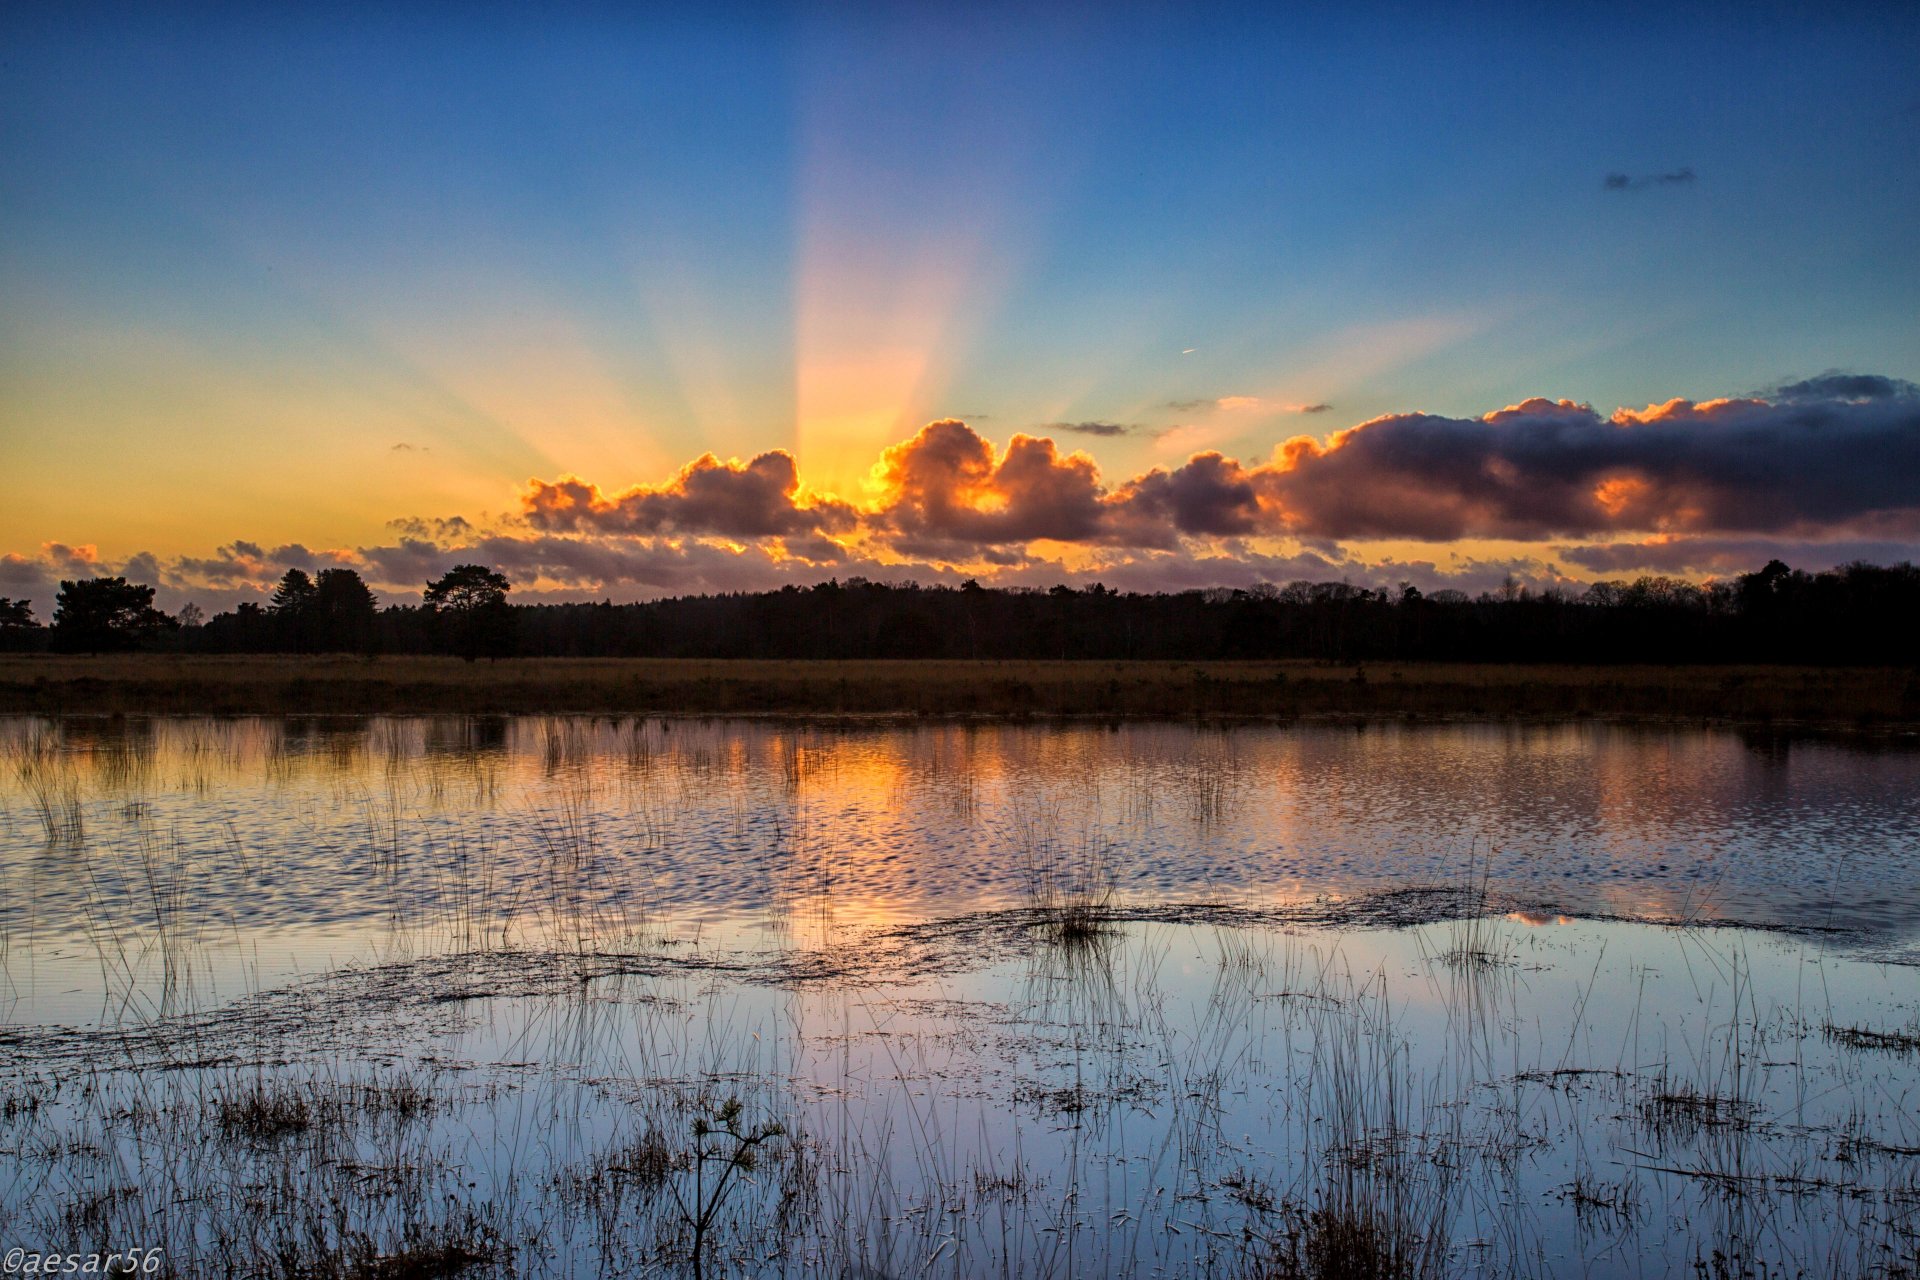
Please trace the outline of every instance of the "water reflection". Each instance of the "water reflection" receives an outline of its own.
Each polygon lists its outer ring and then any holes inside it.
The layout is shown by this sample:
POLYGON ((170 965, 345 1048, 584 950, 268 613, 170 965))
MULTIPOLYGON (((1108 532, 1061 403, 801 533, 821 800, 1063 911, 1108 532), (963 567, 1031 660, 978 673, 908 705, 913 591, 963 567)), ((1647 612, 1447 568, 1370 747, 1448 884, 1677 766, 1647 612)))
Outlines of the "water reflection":
POLYGON ((1048 867, 1095 859, 1116 904, 1294 902, 1406 885, 1459 884, 1474 850, 1486 857, 1490 890, 1543 919, 1571 913, 1909 932, 1920 911, 1920 753, 1879 744, 1730 731, 1649 730, 1597 725, 1199 727, 1194 725, 800 724, 779 721, 494 717, 0 720, 0 925, 17 986, 23 962, 92 956, 104 936, 133 956, 165 956, 180 938, 222 937, 241 948, 274 938, 273 955, 323 944, 329 958, 384 947, 406 954, 511 941, 582 948, 596 939, 684 934, 820 947, 845 927, 1028 905, 1048 867))

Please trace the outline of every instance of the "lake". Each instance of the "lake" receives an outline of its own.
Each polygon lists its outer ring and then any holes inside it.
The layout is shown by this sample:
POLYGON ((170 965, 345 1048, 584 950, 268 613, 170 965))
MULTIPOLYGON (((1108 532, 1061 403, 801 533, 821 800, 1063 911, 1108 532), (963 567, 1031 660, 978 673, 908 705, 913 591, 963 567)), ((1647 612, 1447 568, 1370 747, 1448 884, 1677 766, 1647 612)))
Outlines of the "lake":
POLYGON ((1920 755, 1914 739, 1567 724, 1248 725, 447 717, 0 719, 0 948, 5 980, 0 1246, 164 1248, 172 1274, 692 1274, 813 1275, 1320 1275, 1333 1255, 1382 1259, 1383 1275, 1900 1275, 1920 1239, 1920 755))

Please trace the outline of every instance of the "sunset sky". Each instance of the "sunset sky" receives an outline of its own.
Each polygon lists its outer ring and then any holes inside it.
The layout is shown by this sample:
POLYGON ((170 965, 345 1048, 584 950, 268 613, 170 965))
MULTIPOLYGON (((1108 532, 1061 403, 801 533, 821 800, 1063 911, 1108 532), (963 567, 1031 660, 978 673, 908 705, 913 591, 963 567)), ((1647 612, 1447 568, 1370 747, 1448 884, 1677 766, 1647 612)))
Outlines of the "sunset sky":
POLYGON ((1400 8, 1127 5, 600 8, 338 6, 308 17, 245 8, 22 3, 0 9, 0 587, 46 616, 59 578, 121 572, 211 611, 260 594, 290 566, 352 565, 392 600, 463 560, 500 565, 522 598, 637 598, 849 577, 1171 588, 1307 579, 1448 586, 1746 572, 1776 555, 1804 568, 1920 557, 1920 8, 1476 8, 1438 19, 1400 8))

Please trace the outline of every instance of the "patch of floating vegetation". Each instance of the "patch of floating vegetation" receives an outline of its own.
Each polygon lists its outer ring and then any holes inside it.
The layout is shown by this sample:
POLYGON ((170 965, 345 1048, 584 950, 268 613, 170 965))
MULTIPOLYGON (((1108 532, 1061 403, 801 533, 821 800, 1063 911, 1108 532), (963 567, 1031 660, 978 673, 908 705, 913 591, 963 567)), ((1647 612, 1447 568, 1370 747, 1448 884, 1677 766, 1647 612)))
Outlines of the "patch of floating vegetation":
POLYGON ((342 971, 219 1006, 104 1030, 17 1028, 0 1081, 0 1151, 40 1175, 0 1187, 0 1212, 24 1230, 159 1245, 181 1273, 309 1277, 696 1275, 1238 1275, 1274 1279, 1597 1274, 1902 1276, 1920 1241, 1920 1125, 1912 1054, 1834 1032, 1900 1024, 1866 966, 1795 937, 1576 921, 1545 929, 1481 913, 1473 937, 1502 960, 1491 983, 1452 957, 1461 926, 1435 906, 1484 903, 1403 893, 1270 915, 1232 909, 1116 911, 1091 943, 1064 943, 1024 910, 866 931, 830 952, 487 950, 342 971), (1813 966, 1824 994, 1817 1010, 1797 1002, 1813 966))
POLYGON ((1890 1031, 1884 1031, 1863 1027, 1827 1025, 1822 1030, 1829 1040, 1853 1049, 1894 1053, 1920 1053, 1920 1018, 1906 1028, 1890 1031))
MULTIPOLYGON (((1176 731, 988 736, 1022 785, 998 795, 964 733, 907 733, 879 772, 939 811, 940 830, 848 820, 858 851, 833 853, 814 791, 857 764, 843 739, 772 728, 555 719, 499 725, 377 721, 340 734, 292 725, 165 725, 166 751, 140 749, 134 728, 13 740, 16 806, 0 796, 0 975, 27 983, 0 1038, 0 1162, 0 1222, 37 1237, 160 1246, 176 1274, 347 1277, 1198 1275, 1281 1278, 1610 1275, 1912 1277, 1920 1239, 1920 997, 1904 972, 1869 962, 1832 912, 1794 910, 1791 929, 1747 930, 1711 894, 1620 892, 1593 910, 1537 859, 1476 854, 1443 883, 1379 885, 1208 902, 1157 895, 1143 859, 1178 880, 1244 853, 1260 738, 1176 731), (221 936, 252 945, 251 892, 268 924, 304 911, 357 910, 383 942, 358 960, 219 998, 207 956, 221 936), (314 835, 303 873, 276 878, 277 850, 236 829, 210 846, 174 832, 182 794, 203 799, 261 770, 314 835), (108 998, 85 1026, 30 1023, 48 919, 73 902, 84 925, 70 954, 97 965, 108 998), (923 873, 1001 888, 911 924, 886 893, 923 873), (662 909, 712 887, 767 900, 752 937, 662 909), (1032 777, 1070 777, 1116 758, 1132 773, 1125 787, 1024 799, 1032 777), (525 812, 495 802, 518 768, 539 776, 525 812), (1153 842, 1176 828, 1187 843, 1162 858, 1153 842), (314 754, 339 758, 312 792, 314 754)), ((1546 732, 1509 764, 1570 747, 1546 732)))

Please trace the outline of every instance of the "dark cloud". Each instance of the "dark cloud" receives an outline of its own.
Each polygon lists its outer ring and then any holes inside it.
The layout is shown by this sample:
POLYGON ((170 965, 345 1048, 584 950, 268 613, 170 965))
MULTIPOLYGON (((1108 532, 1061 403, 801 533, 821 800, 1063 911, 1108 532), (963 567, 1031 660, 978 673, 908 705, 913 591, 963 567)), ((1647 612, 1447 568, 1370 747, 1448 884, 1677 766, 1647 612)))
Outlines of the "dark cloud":
POLYGON ((474 532, 474 525, 465 517, 457 515, 449 517, 406 517, 394 519, 387 522, 388 527, 415 539, 438 538, 443 540, 471 536, 474 532))
POLYGON ((1619 172, 1608 173, 1603 180, 1604 189, 1612 191, 1632 191, 1654 186, 1684 185, 1696 182, 1696 175, 1690 167, 1683 167, 1676 170, 1654 174, 1634 176, 1619 172))
POLYGON ((1748 572, 1776 558, 1797 567, 1824 569, 1858 561, 1885 564, 1920 560, 1920 541, 1905 542, 1870 539, 1852 539, 1833 541, 1726 537, 1680 537, 1557 547, 1558 556, 1579 568, 1602 576, 1640 572, 1727 575, 1748 572))
POLYGON ((853 528, 858 518, 853 506, 835 499, 801 500, 796 462, 790 453, 776 450, 764 453, 743 464, 736 460, 721 462, 712 453, 701 456, 663 486, 639 486, 608 498, 596 486, 571 475, 550 483, 534 479, 522 495, 524 516, 536 528, 552 531, 594 531, 644 534, 677 533, 744 538, 777 537, 803 533, 831 533, 853 528))
POLYGON ((817 535, 803 535, 780 540, 778 548, 782 555, 818 565, 845 563, 850 554, 845 547, 829 538, 817 535))
POLYGON ((1333 404, 1323 402, 1300 406, 1296 411, 1303 414, 1317 414, 1332 411, 1333 404))
POLYGON ((1536 399, 1471 418, 1415 413, 1383 416, 1322 438, 1294 437, 1263 461, 1240 461, 1213 450, 1110 483, 1092 458, 1039 435, 1015 434, 1002 450, 959 419, 938 420, 881 453, 867 507, 805 492, 793 456, 776 450, 743 463, 702 456, 665 483, 608 494, 576 476, 529 484, 520 522, 484 531, 463 517, 395 519, 393 543, 332 550, 235 539, 207 555, 104 561, 92 546, 45 542, 36 555, 0 555, 0 593, 29 596, 44 615, 58 580, 118 573, 157 584, 168 609, 191 597, 215 607, 264 596, 287 567, 352 566, 388 598, 415 599, 426 581, 463 561, 498 565, 532 598, 752 590, 833 576, 946 581, 971 573, 1002 583, 1105 582, 1149 589, 1340 576, 1360 583, 1497 584, 1509 575, 1536 587, 1569 581, 1556 562, 1486 561, 1441 570, 1426 561, 1361 563, 1346 544, 1356 539, 1565 541, 1554 554, 1576 572, 1737 573, 1776 557, 1798 564, 1909 559, 1920 546, 1920 389, 1900 378, 1832 371, 1750 398, 1665 404, 1603 416, 1582 403, 1536 399), (1072 545, 1068 571, 1052 544, 1072 545))
POLYGON ((1194 455, 1187 463, 1171 471, 1156 469, 1126 483, 1112 503, 1114 521, 1130 532, 1124 541, 1143 546, 1165 545, 1171 533, 1207 536, 1242 536, 1259 532, 1263 521, 1259 495, 1252 476, 1240 463, 1211 451, 1194 455))
POLYGON ((325 567, 352 566, 355 562, 354 552, 339 550, 315 552, 301 544, 285 544, 268 550, 252 540, 237 539, 219 547, 208 557, 181 556, 164 564, 166 580, 197 583, 217 588, 241 586, 267 577, 278 578, 288 567, 311 571, 325 567))
MULTIPOLYGON (((880 497, 866 512, 831 499, 801 501, 795 462, 785 453, 766 454, 745 465, 701 458, 668 485, 607 497, 585 481, 534 482, 525 499, 530 524, 546 532, 683 533, 767 539, 837 536, 885 544, 896 554, 940 563, 983 562, 1038 540, 1167 552, 1186 540, 1285 536, 1304 540, 1489 538, 1530 541, 1628 533, 1811 536, 1872 522, 1890 530, 1920 507, 1920 393, 1899 378, 1836 372, 1783 385, 1772 399, 1684 400, 1602 416, 1588 405, 1537 398, 1471 419, 1416 413, 1384 416, 1320 439, 1296 436, 1264 463, 1246 463, 1209 451, 1109 486, 1093 459, 1040 436, 1014 435, 1003 452, 961 420, 943 418, 883 452, 875 471, 880 497)), ((1109 435, 1119 424, 1053 424, 1109 435)))
POLYGON ((1085 421, 1081 422, 1059 422, 1044 424, 1035 429, 1045 432, 1057 432, 1100 437, 1116 437, 1129 434, 1138 429, 1136 426, 1104 421, 1085 421))
POLYGON ((0 557, 0 583, 10 588, 44 587, 50 580, 47 566, 39 559, 23 556, 16 553, 8 553, 0 557))
POLYGON ((1252 473, 1264 506, 1281 511, 1280 528, 1290 532, 1342 538, 1542 538, 1586 536, 1604 531, 1715 532, 1804 532, 1920 505, 1920 398, 1897 395, 1868 401, 1839 399, 1684 401, 1601 417, 1588 406, 1537 399, 1471 420, 1423 414, 1392 415, 1337 433, 1325 445, 1304 436, 1285 443, 1273 465, 1252 473))
POLYGON ((1830 370, 1813 378, 1783 383, 1762 395, 1768 399, 1798 403, 1823 401, 1862 402, 1905 399, 1920 400, 1920 386, 1907 380, 1878 375, 1830 370))

